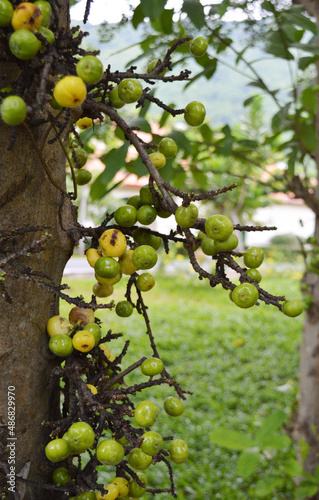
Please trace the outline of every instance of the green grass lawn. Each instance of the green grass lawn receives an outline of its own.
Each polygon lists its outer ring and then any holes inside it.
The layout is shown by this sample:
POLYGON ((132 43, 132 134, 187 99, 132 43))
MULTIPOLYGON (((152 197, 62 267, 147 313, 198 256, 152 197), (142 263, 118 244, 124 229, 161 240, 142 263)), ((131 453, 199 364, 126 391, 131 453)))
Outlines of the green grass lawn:
MULTIPOLYGON (((287 318, 275 308, 264 304, 247 310, 238 309, 229 299, 228 293, 221 288, 211 289, 203 282, 188 275, 182 276, 157 276, 157 285, 144 295, 159 351, 166 367, 172 376, 177 379, 184 389, 193 392, 185 404, 184 414, 176 418, 170 417, 162 410, 159 418, 153 429, 167 436, 173 436, 186 440, 191 451, 186 464, 174 465, 175 481, 179 500, 186 499, 206 500, 217 499, 228 500, 255 499, 249 483, 236 475, 237 452, 226 450, 212 443, 209 436, 215 426, 223 426, 253 436, 261 419, 280 409, 290 414, 292 406, 296 400, 299 358, 298 351, 301 336, 302 318, 287 318)), ((114 311, 100 309, 95 315, 102 320, 104 331, 123 332, 123 337, 112 342, 110 349, 115 354, 119 354, 125 341, 130 339, 130 348, 122 363, 124 368, 143 356, 151 356, 151 352, 143 320, 135 311, 130 318, 118 318, 114 311)), ((279 275, 262 280, 263 287, 272 293, 280 295, 289 290, 291 296, 299 296, 299 281, 279 275)), ((166 468, 159 463, 147 469, 146 474, 152 487, 167 487, 169 482, 166 468)), ((172 389, 163 386, 146 390, 134 400, 152 399, 161 407, 165 398, 173 393, 172 389)), ((94 279, 68 279, 67 283, 71 286, 70 294, 82 294, 89 300, 94 279)), ((283 478, 276 492, 265 498, 269 500, 293 499, 291 482, 283 478)), ((125 283, 123 278, 112 297, 116 301, 124 299, 125 283)), ((127 378, 127 383, 141 381, 145 379, 139 369, 127 378)), ((67 317, 70 306, 62 302, 61 314, 67 317)), ((291 449, 281 452, 285 459, 295 452, 291 449)), ((110 472, 105 475, 105 479, 114 477, 114 468, 110 468, 110 472)), ((155 496, 159 500, 172 498, 167 494, 155 496)), ((146 500, 153 498, 149 493, 142 497, 146 500)), ((263 466, 259 470, 259 478, 263 473, 263 466)), ((268 470, 276 465, 267 465, 268 470)))

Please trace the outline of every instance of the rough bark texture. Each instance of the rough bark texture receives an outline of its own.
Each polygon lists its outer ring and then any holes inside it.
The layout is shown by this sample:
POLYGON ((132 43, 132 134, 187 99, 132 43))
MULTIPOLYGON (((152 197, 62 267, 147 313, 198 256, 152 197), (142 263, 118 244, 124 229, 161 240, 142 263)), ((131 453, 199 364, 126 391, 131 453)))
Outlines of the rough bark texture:
MULTIPOLYGON (((47 431, 42 422, 51 418, 54 410, 51 403, 54 396, 47 388, 50 373, 56 362, 48 349, 48 339, 45 329, 46 322, 51 315, 57 313, 57 300, 53 294, 29 280, 17 270, 17 277, 6 277, 4 283, 7 292, 12 300, 10 304, 2 293, 0 297, 0 320, 1 380, 0 393, 1 423, 7 423, 8 393, 8 386, 15 386, 16 418, 16 427, 15 431, 16 443, 16 474, 25 467, 30 470, 27 474, 28 479, 45 482, 47 474, 47 463, 44 453, 44 448, 48 438, 47 431)), ((70 201, 66 199, 61 209, 61 194, 50 182, 42 166, 34 152, 34 148, 30 139, 21 126, 18 131, 16 143, 12 152, 6 151, 10 135, 9 127, 1 125, 0 132, 0 150, 5 152, 1 157, 1 177, 0 194, 1 216, 1 230, 45 225, 51 237, 44 250, 24 258, 16 261, 48 275, 56 284, 60 283, 64 267, 72 252, 73 244, 67 233, 59 226, 59 211, 62 210, 64 228, 70 228, 73 224, 70 201)), ((65 186, 65 160, 58 147, 54 146, 44 153, 53 176, 59 185, 65 186)), ((44 231, 18 236, 8 244, 7 252, 23 248, 39 237, 44 231)), ((42 499, 46 492, 30 487, 25 498, 32 499, 42 499)), ((2 427, 1 446, 1 457, 5 456, 8 434, 6 427, 2 427)))
MULTIPOLYGON (((45 327, 48 318, 58 312, 58 303, 56 295, 27 278, 29 274, 19 271, 19 263, 44 274, 56 283, 60 284, 64 267, 73 250, 74 242, 67 230, 74 226, 74 215, 70 200, 52 185, 40 162, 28 132, 22 126, 18 126, 16 141, 12 151, 7 150, 10 140, 11 128, 0 122, 0 197, 1 231, 46 225, 46 230, 30 232, 7 241, 0 239, 0 259, 35 242, 46 232, 51 235, 42 251, 16 258, 16 276, 5 275, 5 280, 0 282, 0 355, 1 365, 0 388, 0 493, 8 484, 8 478, 1 468, 8 465, 9 442, 8 415, 8 387, 14 387, 15 399, 15 446, 12 450, 14 471, 28 480, 43 483, 47 482, 51 473, 49 464, 43 452, 48 441, 48 430, 42 423, 55 415, 58 409, 55 393, 47 389, 51 370, 58 362, 48 349, 48 338, 45 327), (63 228, 59 225, 63 218, 63 228)), ((65 158, 58 142, 44 150, 44 157, 56 183, 65 189, 65 158)), ((16 492, 7 494, 6 498, 33 500, 58 498, 56 494, 52 495, 32 483, 16 480, 16 492)), ((0 62, 0 88, 10 86, 20 72, 15 65, 0 62)), ((68 22, 68 2, 64 0, 60 2, 60 24, 68 22)), ((47 124, 33 131, 36 141, 40 144, 47 124)))

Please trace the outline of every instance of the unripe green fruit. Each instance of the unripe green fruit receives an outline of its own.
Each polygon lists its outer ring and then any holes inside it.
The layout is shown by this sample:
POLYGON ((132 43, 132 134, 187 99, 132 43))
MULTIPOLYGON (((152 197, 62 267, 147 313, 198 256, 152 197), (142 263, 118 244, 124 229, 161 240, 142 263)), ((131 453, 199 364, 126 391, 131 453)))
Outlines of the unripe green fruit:
POLYGON ((2 102, 0 109, 0 114, 3 121, 7 124, 11 126, 15 126, 21 124, 25 120, 27 112, 26 104, 22 98, 18 96, 7 96, 2 102))
POLYGON ((136 209, 137 211, 143 204, 139 195, 133 195, 127 200, 127 204, 130 205, 134 206, 136 209))
POLYGON ((215 256, 218 252, 215 245, 215 240, 214 240, 211 238, 205 237, 201 242, 201 248, 204 254, 210 256, 215 256))
POLYGON ((258 291, 254 285, 249 283, 242 283, 235 288, 232 292, 232 299, 235 304, 239 307, 244 308, 248 308, 253 306, 257 302, 259 295, 258 291))
POLYGON ((46 27, 48 27, 50 23, 50 17, 52 12, 52 8, 50 4, 50 3, 45 0, 38 0, 33 3, 41 10, 42 16, 43 16, 41 26, 46 27))
POLYGON ((88 423, 84 422, 76 422, 71 425, 67 432, 68 438, 68 442, 71 448, 72 452, 78 454, 82 453, 92 446, 94 442, 95 436, 94 432, 92 428, 88 423))
POLYGON ((261 280, 262 279, 262 275, 260 273, 257 269, 251 268, 252 269, 247 269, 245 272, 247 276, 248 276, 252 279, 258 284, 261 280))
POLYGON ((97 84, 102 77, 103 73, 103 65, 101 61, 95 56, 91 55, 86 55, 80 59, 76 65, 76 70, 77 74, 85 83, 90 84, 97 84))
POLYGON ((187 444, 182 440, 180 439, 174 439, 171 443, 169 449, 170 456, 172 461, 177 464, 183 463, 187 460, 189 452, 187 444))
POLYGON ((47 458, 51 461, 53 462, 57 462, 62 461, 70 455, 71 449, 69 445, 66 440, 62 439, 52 439, 47 445, 45 449, 45 453, 47 458))
POLYGON ((167 138, 163 138, 160 142, 158 148, 160 153, 161 153, 167 158, 172 158, 176 156, 177 150, 177 146, 174 140, 168 137, 167 138))
POLYGON ((118 88, 116 85, 111 91, 109 95, 109 99, 111 104, 114 109, 121 109, 125 104, 119 97, 118 92, 118 88))
POLYGON ((133 312, 133 306, 130 302, 126 301, 121 301, 117 303, 115 311, 118 316, 121 317, 130 317, 133 312))
POLYGON ((96 323, 87 323, 89 324, 85 325, 85 330, 93 334, 95 341, 95 345, 97 345, 101 337, 101 330, 100 326, 96 323))
POLYGON ((303 311, 303 305, 301 300, 297 299, 291 299, 285 301, 282 306, 282 312, 287 316, 292 317, 296 317, 300 315, 303 311))
POLYGON ((143 362, 141 366, 141 370, 144 375, 152 377, 162 372, 164 368, 164 364, 162 360, 158 358, 152 357, 147 359, 143 362))
POLYGON ((94 266, 94 269, 98 276, 100 276, 103 278, 114 278, 120 271, 120 266, 118 262, 112 257, 100 257, 96 262, 94 266))
POLYGON ((232 234, 233 230, 233 225, 232 220, 225 216, 220 214, 216 214, 208 218, 205 223, 205 231, 208 237, 217 240, 225 240, 232 234))
POLYGON ((181 206, 178 207, 175 213, 175 219, 178 225, 182 227, 183 228, 189 228, 194 225, 194 224, 197 220, 198 216, 198 208, 192 203, 185 207, 181 206))
POLYGON ((139 223, 144 225, 148 225, 152 224, 155 220, 157 216, 157 212, 155 208, 150 205, 144 205, 138 209, 136 214, 137 220, 139 223))
POLYGON ((153 234, 149 232, 143 231, 139 229, 135 229, 133 232, 133 239, 140 245, 148 245, 152 247, 156 250, 158 250, 162 242, 162 238, 153 234))
POLYGON ((143 470, 147 469, 150 465, 152 461, 152 456, 146 454, 139 448, 133 448, 130 452, 128 456, 128 459, 129 465, 135 469, 139 470, 143 470))
MULTIPOLYGON (((37 33, 40 33, 52 46, 55 41, 55 37, 53 32, 49 29, 41 25, 37 31, 37 33)), ((42 43, 41 46, 43 47, 42 43)))
POLYGON ((118 87, 118 95, 121 100, 125 103, 132 103, 138 101, 142 95, 143 91, 143 88, 141 84, 137 80, 131 79, 126 79, 121 82, 120 83, 118 87))
POLYGON ((161 449, 163 445, 163 440, 162 436, 158 433, 154 431, 149 431, 143 434, 143 441, 141 445, 141 449, 146 455, 153 456, 157 454, 161 449))
POLYGON ((76 171, 75 170, 75 174, 76 184, 81 186, 84 185, 88 184, 91 181, 92 177, 92 173, 85 169, 81 169, 76 171))
POLYGON ((142 274, 138 276, 136 283, 137 288, 141 291, 144 292, 151 290, 154 287, 155 283, 155 278, 149 273, 142 273, 142 274))
POLYGON ((70 482, 72 478, 68 470, 64 467, 60 467, 56 469, 55 469, 52 475, 52 480, 53 484, 62 486, 70 482))
POLYGON ((149 157, 153 164, 157 169, 159 169, 165 166, 166 162, 166 158, 163 153, 158 152, 154 152, 149 155, 149 157))
POLYGON ((171 396, 167 398, 166 398, 164 402, 164 409, 167 414, 171 416, 180 416, 184 411, 184 405, 182 401, 175 397, 171 396))
MULTIPOLYGON (((152 72, 155 68, 159 60, 160 59, 155 59, 148 64, 147 68, 147 72, 148 74, 152 72)), ((167 68, 164 68, 158 76, 164 76, 167 70, 167 68)))
POLYGON ((131 205, 125 205, 120 207, 115 211, 114 216, 116 223, 123 227, 131 227, 136 223, 137 217, 137 211, 135 207, 131 205))
POLYGON ((55 335, 50 338, 49 344, 49 348, 52 353, 59 357, 65 357, 70 355, 73 351, 73 347, 72 340, 68 335, 60 334, 59 335, 55 335))
POLYGON ((157 261, 157 256, 156 252, 154 248, 148 245, 141 245, 134 250, 132 256, 132 261, 135 267, 138 269, 146 270, 154 267, 157 261))
POLYGON ((19 59, 24 60, 29 60, 33 58, 37 54, 41 47, 41 43, 34 34, 30 31, 26 29, 19 29, 11 34, 9 41, 9 46, 11 51, 13 55, 19 59))
POLYGON ((153 426, 156 421, 158 417, 159 410, 156 404, 150 401, 142 401, 137 405, 135 409, 134 416, 136 423, 141 427, 147 428, 153 426))
POLYGON ((190 103, 185 107, 184 118, 187 124, 191 126, 198 126, 202 124, 204 120, 206 115, 206 111, 204 105, 201 103, 197 101, 193 101, 190 103))
POLYGON ((130 497, 134 498, 138 498, 142 497, 145 492, 146 492, 147 480, 146 476, 141 472, 137 472, 137 475, 142 483, 145 485, 141 486, 135 481, 132 478, 129 483, 129 493, 130 497))
POLYGON ((139 191, 139 195, 142 205, 153 205, 153 198, 152 193, 148 185, 145 185, 141 187, 139 191))
POLYGON ((6 0, 0 0, 0 29, 9 25, 11 21, 14 9, 10 1, 6 0))
POLYGON ((215 247, 217 251, 231 251, 235 249, 238 245, 238 239, 236 235, 232 233, 227 239, 223 240, 216 240, 215 243, 215 247))
POLYGON ((103 464, 108 465, 116 465, 120 463, 124 457, 124 449, 122 445, 116 441, 112 440, 105 440, 100 442, 96 450, 96 456, 97 460, 103 464))
POLYGON ((75 147, 73 151, 72 154, 70 154, 75 166, 83 167, 86 163, 88 159, 88 154, 84 149, 79 147, 75 147), (73 156, 73 152, 76 158, 77 162, 75 162, 73 156))
POLYGON ((189 47, 190 53, 196 57, 200 57, 204 55, 206 52, 208 47, 208 43, 207 39, 202 36, 198 36, 197 38, 193 39, 190 43, 189 47))
POLYGON ((248 249, 247 249, 245 253, 244 254, 244 263, 246 267, 251 268, 257 268, 262 264, 264 257, 264 253, 262 249, 258 247, 252 247, 248 249))

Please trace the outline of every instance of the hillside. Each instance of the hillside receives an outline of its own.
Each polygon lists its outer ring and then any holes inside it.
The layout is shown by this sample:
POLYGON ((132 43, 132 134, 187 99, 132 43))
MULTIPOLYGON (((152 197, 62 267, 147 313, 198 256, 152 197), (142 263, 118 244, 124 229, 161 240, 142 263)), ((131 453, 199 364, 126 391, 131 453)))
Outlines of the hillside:
MULTIPOLYGON (((249 80, 237 72, 220 63, 212 79, 200 78, 184 91, 185 82, 177 82, 173 85, 161 83, 157 84, 156 96, 161 98, 166 102, 174 102, 177 107, 184 107, 186 103, 195 100, 200 100, 206 105, 207 115, 213 125, 230 124, 238 123, 245 110, 242 106, 242 102, 248 97, 259 91, 247 85, 249 80)), ((88 31, 90 35, 84 42, 84 47, 99 49, 101 53, 100 57, 104 65, 111 64, 112 68, 124 70, 128 62, 142 54, 138 42, 143 39, 143 33, 141 29, 135 30, 129 23, 113 30, 108 29, 111 35, 106 43, 102 43, 99 26, 74 22, 74 24, 79 24, 84 31, 88 31)), ((284 61, 275 60, 255 49, 251 49, 249 55, 251 59, 259 60, 258 68, 266 82, 270 84, 272 88, 284 88, 289 86, 289 75, 287 66, 284 61)), ((187 62, 187 66, 194 75, 200 70, 198 65, 191 56, 187 62)), ((269 117, 275 110, 271 101, 265 98, 265 114, 269 117)), ((242 34, 239 26, 237 24, 235 33, 239 40, 242 34)), ((232 57, 222 55, 227 64, 232 64, 232 57)), ((146 61, 141 59, 140 64, 141 70, 145 69, 146 61)), ((175 72, 179 71, 183 67, 175 66, 175 72)), ((163 54, 154 54, 153 58, 159 57, 163 54)), ((153 108, 156 117, 157 108, 153 108)))

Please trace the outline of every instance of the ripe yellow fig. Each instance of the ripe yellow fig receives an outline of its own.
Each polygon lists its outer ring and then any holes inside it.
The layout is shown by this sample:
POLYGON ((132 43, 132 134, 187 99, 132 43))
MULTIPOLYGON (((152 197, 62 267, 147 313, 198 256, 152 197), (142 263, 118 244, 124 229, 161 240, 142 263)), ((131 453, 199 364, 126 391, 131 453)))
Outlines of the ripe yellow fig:
POLYGON ((121 272, 114 277, 112 278, 104 278, 100 276, 97 274, 95 274, 95 277, 98 282, 103 285, 107 285, 110 286, 115 284, 120 280, 122 276, 121 272))
POLYGON ((76 123, 77 126, 82 130, 88 129, 89 128, 93 125, 93 121, 92 118, 86 117, 82 118, 80 118, 76 123))
POLYGON ((133 250, 129 250, 125 251, 123 255, 119 258, 120 269, 123 274, 126 275, 132 275, 135 271, 136 273, 137 269, 134 265, 132 261, 132 258, 133 250))
POLYGON ((86 252, 86 256, 89 264, 93 269, 96 262, 102 255, 102 253, 98 250, 94 248, 89 248, 86 252))
POLYGON ((69 335, 70 331, 71 331, 72 327, 71 323, 65 318, 59 315, 55 315, 57 316, 53 316, 48 320, 47 325, 47 332, 50 337, 61 334, 68 335, 69 335))
POLYGON ((119 257, 124 254, 127 244, 126 238, 120 230, 116 229, 109 229, 104 232, 100 238, 99 242, 101 250, 103 254, 109 257, 119 257))
POLYGON ((94 335, 90 332, 83 330, 82 331, 78 331, 74 336, 72 340, 73 346, 76 350, 83 352, 89 352, 95 345, 95 340, 94 335))
POLYGON ((12 26, 15 31, 22 29, 26 29, 32 32, 36 30, 40 27, 42 22, 43 16, 40 9, 34 4, 29 2, 23 2, 16 7, 13 13, 11 21, 12 26))
POLYGON ((96 387, 90 384, 86 384, 88 388, 89 388, 93 395, 97 394, 97 392, 98 392, 96 387))
POLYGON ((119 497, 119 489, 117 485, 113 483, 112 484, 104 485, 104 490, 108 490, 104 492, 106 493, 97 492, 96 496, 97 500, 114 500, 119 497))
POLYGON ((113 355, 105 344, 103 344, 99 346, 100 348, 104 353, 107 359, 112 362, 113 361, 115 360, 115 356, 113 355))
POLYGON ((60 106, 72 108, 79 105, 85 100, 87 92, 86 86, 82 79, 76 76, 66 76, 59 80, 56 85, 54 89, 53 96, 60 106))

